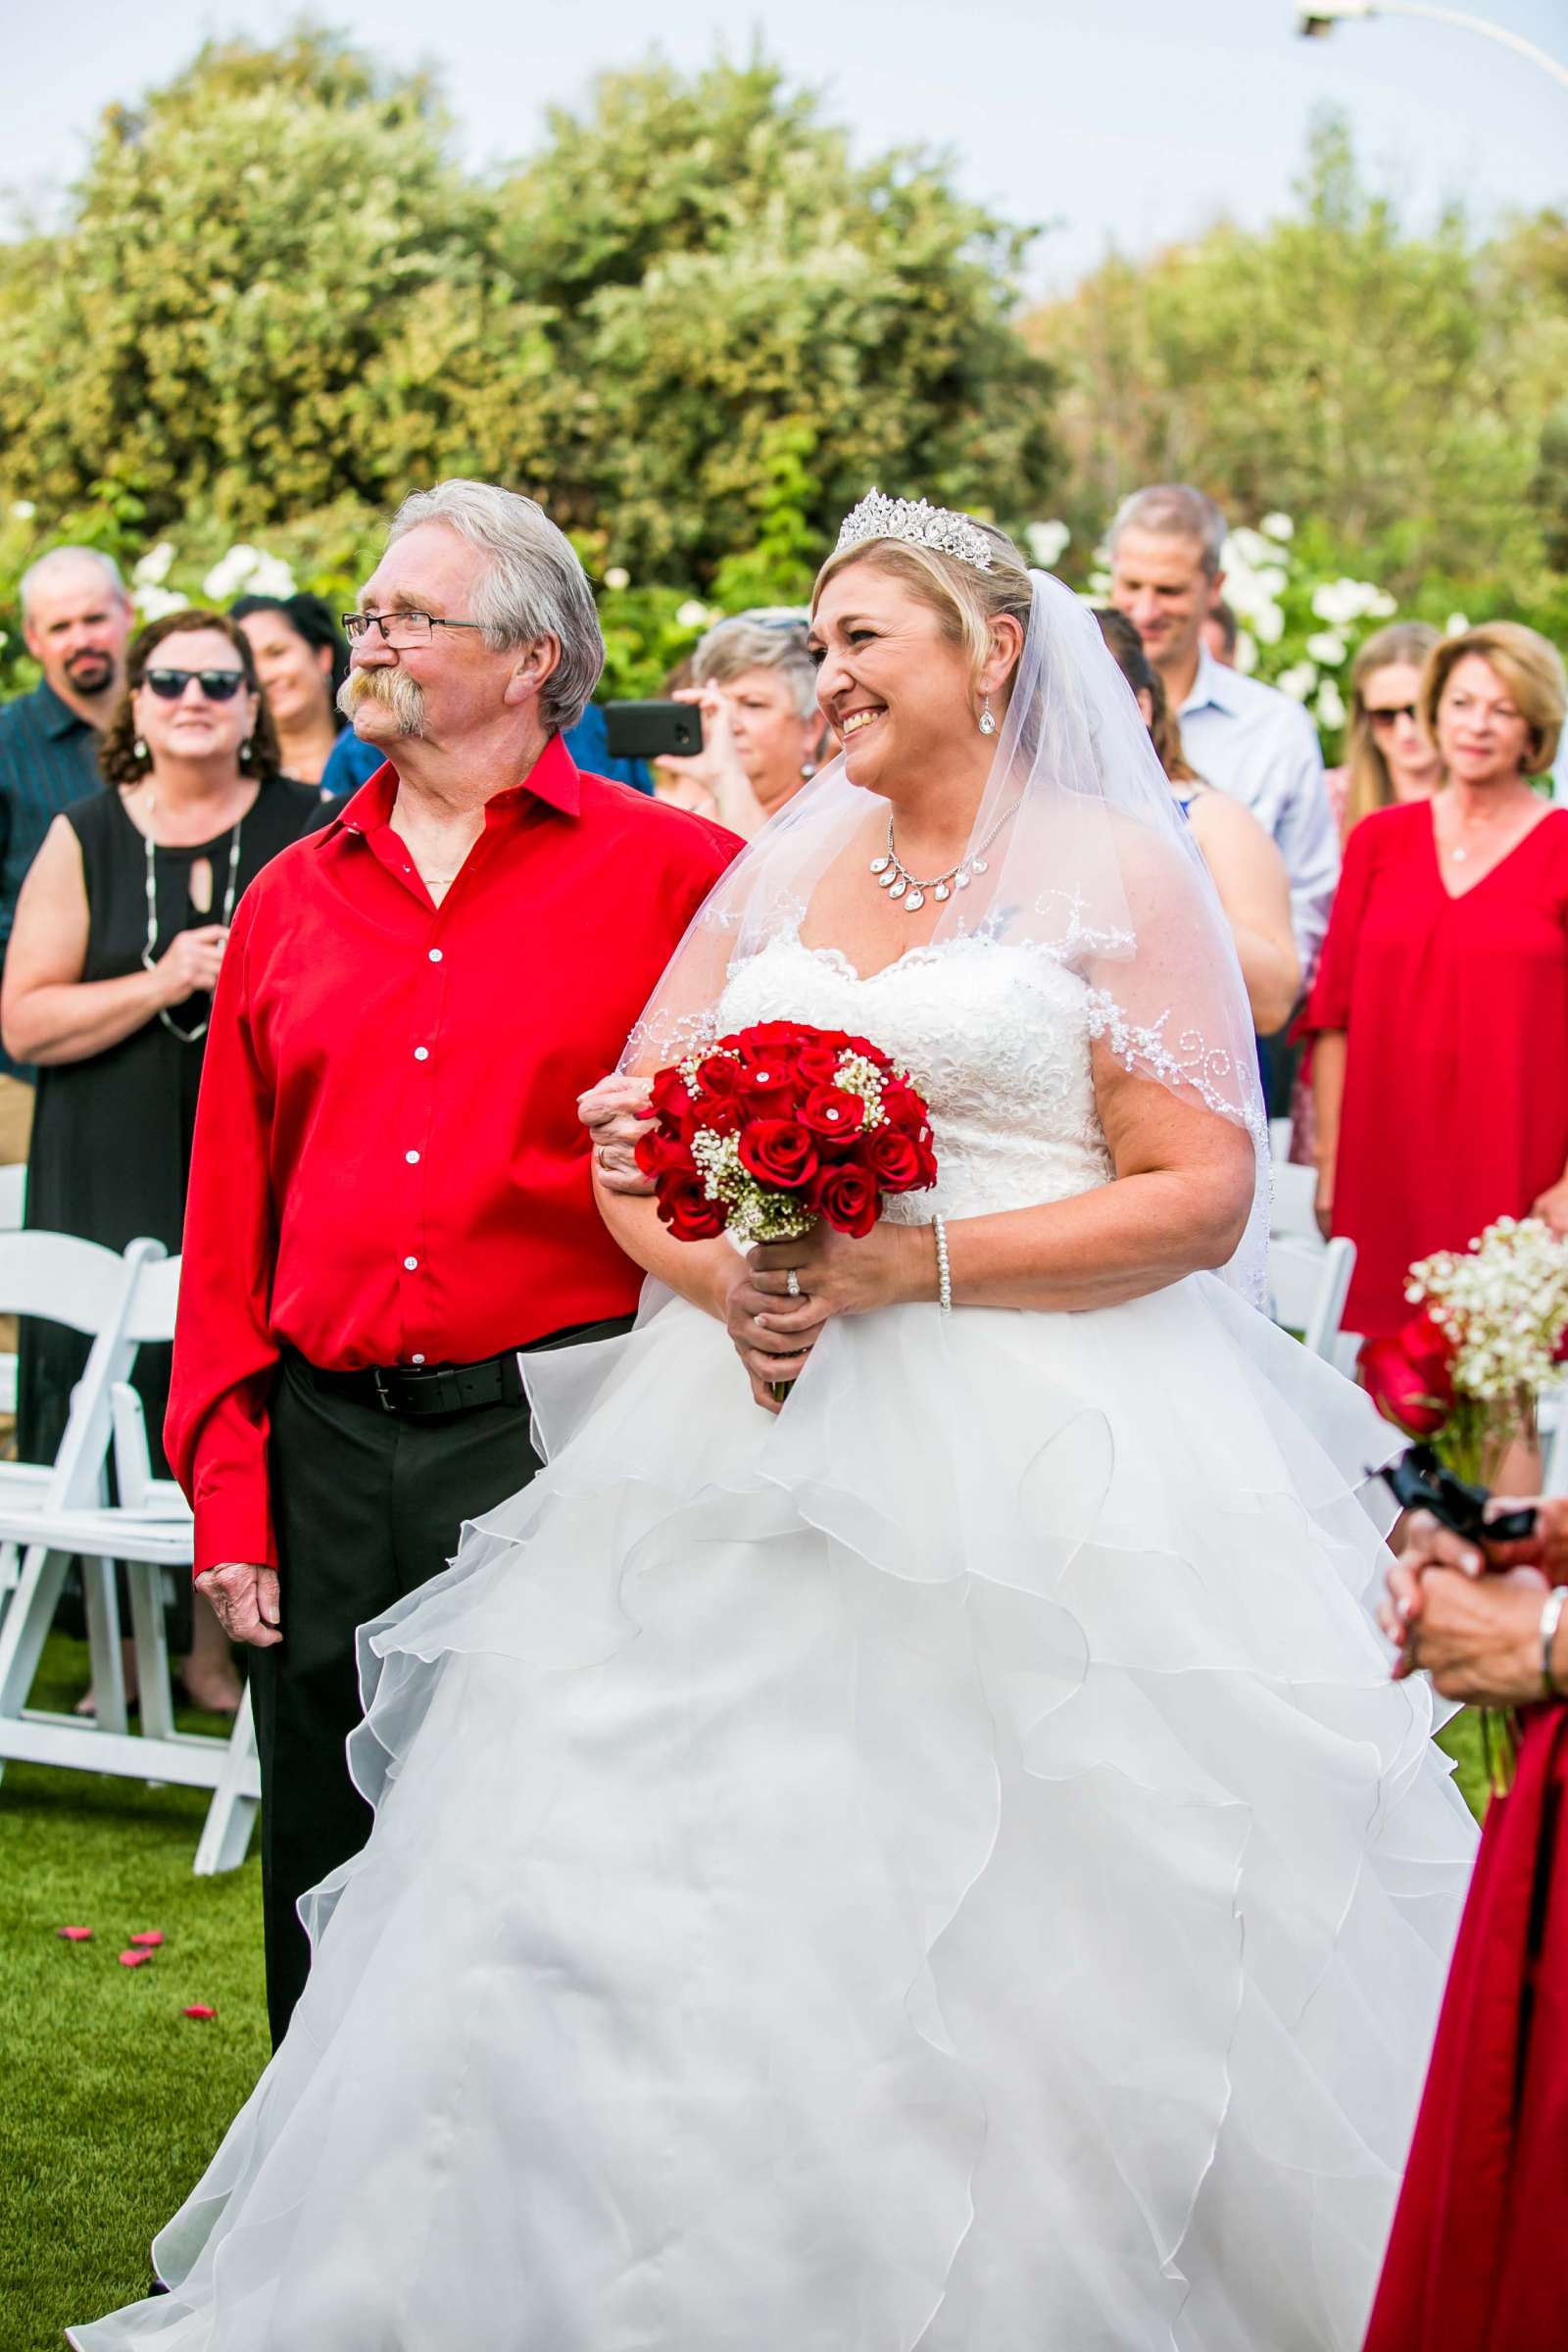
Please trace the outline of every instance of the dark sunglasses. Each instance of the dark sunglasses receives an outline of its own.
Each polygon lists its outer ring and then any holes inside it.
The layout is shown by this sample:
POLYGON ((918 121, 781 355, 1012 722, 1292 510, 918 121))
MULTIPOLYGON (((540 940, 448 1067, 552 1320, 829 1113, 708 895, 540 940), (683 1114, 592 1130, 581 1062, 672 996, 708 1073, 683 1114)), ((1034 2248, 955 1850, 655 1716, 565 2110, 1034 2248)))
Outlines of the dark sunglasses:
POLYGON ((1417 705, 1403 705, 1387 707, 1367 707, 1366 714, 1373 728, 1393 726, 1400 717, 1414 722, 1417 717, 1417 705))
POLYGON ((178 701, 193 680, 198 683, 205 698, 215 702, 224 702, 233 698, 247 683, 245 673, 238 669, 204 669, 199 671, 179 668, 160 667, 147 669, 142 681, 158 698, 169 701, 178 701))

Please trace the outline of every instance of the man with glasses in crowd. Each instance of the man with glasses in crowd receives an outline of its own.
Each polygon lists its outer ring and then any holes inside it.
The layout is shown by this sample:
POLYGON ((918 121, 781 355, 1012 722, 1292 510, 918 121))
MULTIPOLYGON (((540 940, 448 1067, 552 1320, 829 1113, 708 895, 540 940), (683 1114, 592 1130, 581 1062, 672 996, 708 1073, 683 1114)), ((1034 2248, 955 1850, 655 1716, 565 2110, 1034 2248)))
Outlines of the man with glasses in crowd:
MULTIPOLYGON (((22 577, 19 596, 24 644, 44 673, 36 688, 0 709, 0 963, 9 939, 21 887, 56 814, 100 787, 99 743, 118 704, 133 618, 132 607, 113 559, 90 548, 66 546, 41 557, 22 577)), ((34 1102, 30 1074, 0 1050, 0 1166, 26 1162, 34 1102)))
POLYGON ((577 769, 564 742, 598 679, 604 650, 590 589, 569 544, 530 499, 461 479, 407 499, 348 628, 353 661, 341 707, 388 760, 324 825, 275 858, 239 903, 215 999, 192 1167, 168 1451, 194 1507, 197 1578, 232 1638, 254 1645, 252 1683, 262 1762, 264 1902, 270 2024, 280 2039, 309 1969, 297 1898, 360 1848, 370 1814, 349 1779, 343 1743, 360 1717, 355 1632, 442 1569, 464 1524, 525 1485, 536 1469, 518 1351, 575 1344, 629 1327, 642 1279, 599 1219, 577 1099, 615 1059, 673 949, 739 844, 715 825, 577 769))

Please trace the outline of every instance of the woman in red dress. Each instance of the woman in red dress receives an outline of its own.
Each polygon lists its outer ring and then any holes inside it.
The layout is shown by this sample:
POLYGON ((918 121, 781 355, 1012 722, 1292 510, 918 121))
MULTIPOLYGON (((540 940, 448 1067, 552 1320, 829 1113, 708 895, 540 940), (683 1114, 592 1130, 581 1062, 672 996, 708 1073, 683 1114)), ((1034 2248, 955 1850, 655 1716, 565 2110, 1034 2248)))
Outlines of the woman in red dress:
POLYGON ((1528 1710, 1511 1790, 1491 1805, 1458 1940, 1365 2352, 1559 2352, 1568 2342, 1568 2275, 1554 2228, 1568 2201, 1568 1619, 1561 1588, 1568 1580, 1568 1497, 1538 1502, 1538 1534, 1531 1543, 1490 1547, 1509 1576, 1484 1575, 1478 1550, 1418 1513, 1391 1578, 1384 1627, 1404 1648, 1403 1672, 1425 1667, 1447 1697, 1528 1710))
POLYGON ((1301 1029, 1311 1036, 1318 1126, 1319 1224, 1355 1242, 1358 1258, 1345 1315, 1347 1328, 1374 1338, 1407 1319, 1404 1284, 1410 1262, 1440 1248, 1464 1249, 1493 1218, 1536 1212, 1568 1233, 1568 814, 1545 804, 1529 781, 1551 768, 1568 701, 1562 662, 1546 640, 1519 625, 1497 621, 1440 643, 1422 674, 1421 714, 1442 758, 1446 780, 1436 799, 1376 810, 1352 830, 1329 932, 1301 1029))

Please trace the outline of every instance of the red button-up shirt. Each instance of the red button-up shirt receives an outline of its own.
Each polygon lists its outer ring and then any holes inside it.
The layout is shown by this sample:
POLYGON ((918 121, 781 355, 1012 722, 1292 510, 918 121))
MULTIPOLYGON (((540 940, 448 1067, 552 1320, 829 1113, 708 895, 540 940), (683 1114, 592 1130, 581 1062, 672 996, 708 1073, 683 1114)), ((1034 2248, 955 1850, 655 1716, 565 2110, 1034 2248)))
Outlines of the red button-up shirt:
POLYGON ((564 1327, 632 1312, 642 1278, 599 1219, 575 1097, 612 1065, 690 918, 740 845, 718 826, 579 770, 555 736, 525 781, 489 802, 484 831, 437 909, 390 820, 398 779, 382 767, 326 827, 286 849, 248 888, 235 916, 214 1004, 197 1120, 167 1440, 171 1462, 196 1512, 196 1573, 227 1560, 276 1564, 267 1469, 270 1388, 284 1346, 323 1370, 476 1361, 564 1327))

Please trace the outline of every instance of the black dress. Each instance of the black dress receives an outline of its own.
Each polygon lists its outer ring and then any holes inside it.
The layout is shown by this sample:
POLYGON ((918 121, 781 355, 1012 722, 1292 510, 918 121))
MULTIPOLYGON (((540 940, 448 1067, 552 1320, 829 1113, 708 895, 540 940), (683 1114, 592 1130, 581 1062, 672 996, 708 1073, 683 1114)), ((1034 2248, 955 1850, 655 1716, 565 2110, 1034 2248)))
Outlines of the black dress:
MULTIPOLYGON (((185 1043, 156 1016, 120 1043, 86 1059, 39 1068, 26 1191, 25 1225, 83 1237, 119 1251, 144 1235, 179 1251, 204 1042, 185 1043)), ((83 982, 121 978, 140 970, 147 940, 147 843, 126 812, 120 790, 110 786, 63 811, 80 845, 90 916, 83 982)), ((72 1389, 85 1366, 89 1342, 58 1326, 23 1320, 18 1367, 18 1444, 23 1460, 52 1461, 66 1427, 72 1389)), ((154 850, 157 924, 155 956, 165 953, 178 931, 220 921, 223 914, 233 836, 231 828, 209 843, 154 850), (192 867, 203 858, 212 869, 212 905, 200 909, 191 899, 192 867)), ((241 824, 235 897, 277 853, 319 820, 323 808, 318 790, 279 777, 263 783, 241 824)), ((154 1467, 165 1470, 162 1437, 172 1349, 152 1345, 139 1350, 134 1378, 145 1406, 154 1467)), ((195 995, 170 1012, 182 1032, 204 1028, 211 999, 195 995)))

